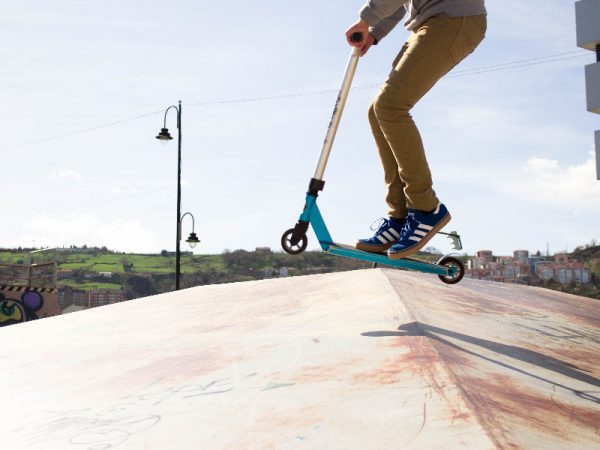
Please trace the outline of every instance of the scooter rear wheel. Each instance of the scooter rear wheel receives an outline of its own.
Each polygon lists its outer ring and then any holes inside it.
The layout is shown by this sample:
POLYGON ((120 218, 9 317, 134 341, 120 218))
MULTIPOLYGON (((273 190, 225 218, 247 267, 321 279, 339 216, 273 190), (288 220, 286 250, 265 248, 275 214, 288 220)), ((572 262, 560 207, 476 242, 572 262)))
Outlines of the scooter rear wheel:
POLYGON ((294 241, 293 237, 294 229, 288 229, 282 236, 281 241, 281 245, 284 251, 289 254, 296 255, 304 252, 307 247, 308 241, 306 235, 302 235, 300 239, 296 242, 292 242, 294 241))
POLYGON ((458 259, 453 257, 447 256, 443 256, 437 263, 438 265, 450 268, 453 267, 457 269, 454 275, 438 275, 441 281, 447 284, 455 284, 461 281, 465 273, 464 264, 458 259))

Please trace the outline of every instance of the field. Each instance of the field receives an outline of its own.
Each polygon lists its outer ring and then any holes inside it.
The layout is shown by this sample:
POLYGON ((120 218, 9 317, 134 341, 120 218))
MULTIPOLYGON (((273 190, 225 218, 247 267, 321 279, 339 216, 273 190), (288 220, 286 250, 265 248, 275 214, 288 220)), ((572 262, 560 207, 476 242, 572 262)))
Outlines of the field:
MULTIPOLYGON (((51 262, 56 258, 58 274, 57 286, 88 291, 103 289, 126 289, 133 284, 140 286, 139 276, 150 277, 153 281, 153 291, 172 290, 175 268, 175 256, 171 254, 128 254, 97 251, 69 250, 51 251, 31 254, 25 251, 0 251, 0 264, 22 265, 21 268, 10 269, 5 267, 4 271, 11 270, 10 274, 21 273, 17 276, 7 277, 5 282, 23 284, 27 279, 26 265, 30 263, 39 264, 51 262)), ((181 256, 181 267, 182 279, 196 285, 198 274, 211 273, 225 273, 226 269, 222 255, 194 255, 184 252, 181 256), (185 276, 193 278, 188 280, 185 276)), ((44 269, 45 280, 38 285, 49 286, 53 277, 53 266, 49 266, 44 269)))
MULTIPOLYGON (((78 270, 96 273, 104 272, 121 273, 173 273, 175 269, 175 256, 150 255, 89 252, 75 252, 63 253, 59 251, 55 253, 59 270, 78 270)), ((209 269, 220 271, 226 269, 221 255, 193 255, 185 252, 181 257, 181 273, 192 273, 209 269)), ((8 264, 27 264, 33 255, 33 263, 40 263, 52 261, 52 252, 31 255, 27 252, 0 251, 0 262, 8 264)))

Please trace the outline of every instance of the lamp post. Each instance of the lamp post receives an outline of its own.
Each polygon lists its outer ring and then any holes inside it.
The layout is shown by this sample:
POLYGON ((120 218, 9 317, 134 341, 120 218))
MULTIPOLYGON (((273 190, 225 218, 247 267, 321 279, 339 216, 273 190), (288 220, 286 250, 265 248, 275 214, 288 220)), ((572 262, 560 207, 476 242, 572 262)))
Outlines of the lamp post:
POLYGON ((180 235, 181 203, 181 142, 182 138, 181 119, 182 108, 181 101, 179 101, 178 106, 172 105, 165 110, 163 127, 156 137, 159 140, 163 143, 167 143, 168 141, 173 139, 166 126, 166 120, 169 110, 174 109, 177 111, 178 145, 177 185, 177 218, 176 227, 176 267, 175 290, 179 290, 180 286, 180 235))

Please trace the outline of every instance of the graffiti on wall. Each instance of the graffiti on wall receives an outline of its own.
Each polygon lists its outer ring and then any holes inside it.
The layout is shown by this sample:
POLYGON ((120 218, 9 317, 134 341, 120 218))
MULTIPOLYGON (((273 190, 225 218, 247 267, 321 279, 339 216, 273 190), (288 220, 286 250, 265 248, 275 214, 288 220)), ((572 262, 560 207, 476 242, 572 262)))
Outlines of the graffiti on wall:
POLYGON ((0 287, 0 327, 6 326, 29 321, 58 314, 58 308, 55 289, 39 288, 30 288, 19 286, 10 286, 4 285, 0 287))

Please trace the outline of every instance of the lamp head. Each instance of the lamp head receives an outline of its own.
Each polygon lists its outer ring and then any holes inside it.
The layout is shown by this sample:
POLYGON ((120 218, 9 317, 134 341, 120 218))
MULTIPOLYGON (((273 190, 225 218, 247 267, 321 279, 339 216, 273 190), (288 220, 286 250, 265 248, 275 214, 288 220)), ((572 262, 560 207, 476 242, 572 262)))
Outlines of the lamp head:
POLYGON ((197 236, 196 233, 192 232, 191 232, 187 240, 185 241, 191 246, 189 247, 194 248, 200 241, 197 236))
POLYGON ((160 132, 155 138, 161 141, 161 143, 165 143, 173 139, 169 132, 170 131, 166 128, 162 128, 160 132))

